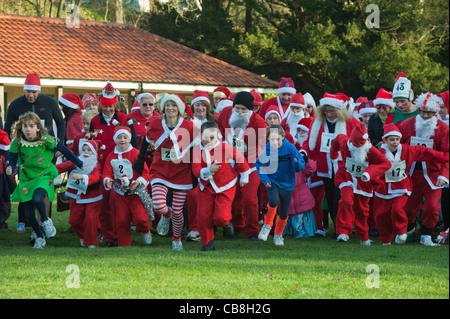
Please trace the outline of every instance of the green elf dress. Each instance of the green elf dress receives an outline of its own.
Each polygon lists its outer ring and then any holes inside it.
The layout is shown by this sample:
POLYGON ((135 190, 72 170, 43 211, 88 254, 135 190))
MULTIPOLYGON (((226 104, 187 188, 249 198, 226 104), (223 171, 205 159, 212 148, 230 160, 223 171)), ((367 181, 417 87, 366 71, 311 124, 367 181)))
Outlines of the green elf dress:
POLYGON ((52 162, 56 149, 58 143, 54 138, 48 135, 44 135, 41 139, 34 141, 27 141, 23 135, 20 139, 20 143, 16 137, 12 142, 10 148, 10 153, 18 153, 19 179, 18 185, 11 195, 11 201, 22 202, 31 201, 34 191, 39 188, 46 190, 49 200, 53 201, 55 197, 55 193, 53 181, 59 174, 55 166, 52 162))

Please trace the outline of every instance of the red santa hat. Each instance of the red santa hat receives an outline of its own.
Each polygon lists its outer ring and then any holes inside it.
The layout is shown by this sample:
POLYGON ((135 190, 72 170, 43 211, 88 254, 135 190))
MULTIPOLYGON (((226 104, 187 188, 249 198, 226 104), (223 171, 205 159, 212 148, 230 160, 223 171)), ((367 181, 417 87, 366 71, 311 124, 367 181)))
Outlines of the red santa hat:
POLYGON ((80 146, 80 155, 83 146, 86 145, 89 147, 96 157, 98 154, 99 149, 104 150, 105 148, 105 147, 100 140, 85 140, 80 146))
POLYGON ((414 94, 411 87, 411 81, 406 77, 405 73, 401 72, 397 75, 397 77, 394 86, 392 96, 393 94, 393 99, 406 99, 411 100, 414 98, 414 94))
POLYGON ((0 150, 7 151, 9 150, 11 142, 9 138, 7 133, 0 129, 0 150))
POLYGON ((265 116, 265 120, 267 121, 268 116, 271 114, 276 114, 281 122, 281 115, 279 111, 279 107, 274 105, 271 105, 267 110, 265 116))
POLYGON ((359 97, 355 102, 355 106, 358 107, 361 103, 366 102, 368 102, 369 101, 367 97, 359 97))
POLYGON ((262 104, 262 98, 261 94, 254 89, 253 88, 250 92, 253 96, 254 98, 254 102, 252 103, 256 106, 258 106, 262 104))
POLYGON ((428 111, 438 112, 440 108, 438 100, 436 95, 428 92, 429 93, 423 93, 416 99, 414 103, 418 108, 419 110, 428 111))
POLYGON ((304 97, 301 92, 297 93, 296 93, 291 96, 291 100, 289 106, 290 107, 292 106, 306 108, 306 104, 304 98, 304 97))
POLYGON ((394 108, 395 106, 395 102, 393 101, 393 97, 391 93, 386 90, 382 88, 380 88, 377 94, 375 99, 373 101, 374 105, 376 106, 381 104, 390 106, 390 107, 394 108))
POLYGON ((368 134, 367 130, 364 124, 360 123, 354 127, 350 135, 350 141, 354 146, 359 148, 360 147, 366 143, 369 137, 368 134))
POLYGON ((213 98, 230 98, 230 95, 231 93, 229 89, 225 87, 217 87, 213 92, 213 98))
POLYGON ((77 109, 79 108, 84 111, 84 107, 82 101, 78 95, 71 93, 65 93, 67 94, 63 94, 59 99, 59 103, 61 106, 65 106, 73 109, 77 109))
POLYGON ((215 109, 215 112, 219 113, 226 107, 231 106, 233 105, 233 101, 229 99, 224 99, 220 100, 215 109))
POLYGON ((206 91, 199 90, 195 90, 191 101, 191 106, 195 103, 199 101, 205 101, 209 104, 211 104, 209 97, 209 93, 206 91))
POLYGON ((103 90, 102 91, 102 95, 100 99, 100 104, 104 106, 109 106, 117 102, 116 91, 116 90, 108 80, 107 83, 103 90))
POLYGON ((360 115, 367 114, 371 114, 376 113, 377 110, 373 102, 368 100, 364 102, 361 102, 357 108, 358 112, 360 115))
POLYGON ((307 132, 308 132, 310 127, 312 124, 314 120, 312 117, 302 118, 298 123, 297 128, 299 128, 307 132))
POLYGON ((321 106, 327 105, 340 109, 344 108, 345 106, 348 102, 345 95, 341 93, 331 94, 329 93, 325 93, 323 97, 319 102, 321 106))
POLYGON ((26 77, 24 85, 24 90, 35 91, 41 91, 41 85, 39 76, 35 73, 31 73, 26 76, 26 77))
POLYGON ((444 91, 446 92, 439 93, 437 94, 437 98, 440 106, 441 108, 446 107, 447 111, 447 113, 450 113, 449 108, 449 91, 444 91))
POLYGON ((283 77, 280 82, 279 84, 279 88, 277 89, 277 93, 279 94, 286 93, 295 94, 296 92, 295 86, 293 81, 291 78, 283 77))
POLYGON ((140 105, 137 99, 133 104, 131 110, 132 111, 136 110, 140 108, 140 105))
POLYGON ((126 134, 131 140, 131 136, 132 137, 130 128, 125 126, 117 126, 115 129, 113 137, 114 142, 118 136, 119 135, 123 133, 126 134))
POLYGON ((385 138, 389 136, 397 136, 401 138, 402 136, 401 132, 400 131, 396 125, 392 123, 391 123, 384 125, 384 136, 383 134, 382 138, 385 138))

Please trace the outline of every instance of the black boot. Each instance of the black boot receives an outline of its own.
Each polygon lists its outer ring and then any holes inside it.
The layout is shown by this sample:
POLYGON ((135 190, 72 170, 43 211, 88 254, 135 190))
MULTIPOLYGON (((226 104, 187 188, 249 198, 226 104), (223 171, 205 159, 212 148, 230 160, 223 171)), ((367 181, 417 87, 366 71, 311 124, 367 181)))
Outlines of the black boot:
POLYGON ((226 240, 234 240, 235 238, 234 228, 230 221, 226 226, 223 227, 223 239, 226 240))
POLYGON ((215 245, 214 240, 215 239, 211 240, 208 244, 203 246, 201 249, 201 251, 211 251, 215 250, 215 245))

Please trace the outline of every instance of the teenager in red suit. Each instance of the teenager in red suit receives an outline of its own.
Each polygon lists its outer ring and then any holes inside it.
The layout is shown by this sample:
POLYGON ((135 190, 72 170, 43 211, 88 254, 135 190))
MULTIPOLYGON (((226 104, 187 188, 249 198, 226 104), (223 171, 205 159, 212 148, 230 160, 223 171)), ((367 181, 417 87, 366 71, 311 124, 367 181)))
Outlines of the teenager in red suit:
MULTIPOLYGON (((290 111, 288 115, 279 123, 285 130, 291 134, 294 140, 294 144, 299 151, 301 146, 298 129, 299 123, 303 118, 308 118, 313 121, 313 119, 307 111, 306 113, 306 104, 303 96, 300 92, 292 95, 291 101, 289 105, 290 111)), ((304 138, 302 142, 305 140, 304 138)))
POLYGON ((340 193, 339 188, 335 185, 334 180, 338 166, 330 157, 330 149, 333 139, 339 134, 349 135, 353 128, 361 123, 357 119, 349 115, 346 110, 346 100, 341 93, 333 94, 325 93, 323 97, 320 101, 320 106, 316 109, 314 121, 310 126, 308 136, 306 140, 302 145, 300 152, 306 155, 317 163, 317 176, 321 177, 324 185, 326 199, 331 218, 334 224, 338 208, 338 202, 340 198, 340 193))
POLYGON ((144 163, 144 169, 140 174, 133 170, 132 165, 136 160, 139 154, 138 150, 131 146, 131 130, 127 127, 116 127, 113 138, 116 143, 115 150, 108 155, 102 174, 103 181, 106 191, 114 190, 110 196, 111 206, 115 205, 115 223, 118 241, 118 246, 122 247, 131 245, 131 221, 136 226, 135 232, 143 233, 144 243, 148 245, 152 240, 150 229, 149 219, 144 206, 138 195, 133 192, 139 187, 146 187, 148 183, 149 177, 148 167, 144 163))
POLYGON ((369 229, 368 223, 369 211, 369 200, 373 195, 373 186, 372 182, 391 167, 390 161, 385 157, 370 143, 364 122, 354 127, 349 137, 343 134, 338 135, 333 141, 330 151, 330 158, 335 161, 339 156, 339 151, 342 158, 338 163, 339 168, 336 174, 335 183, 340 189, 341 195, 338 212, 336 218, 336 234, 338 234, 337 241, 347 241, 352 231, 353 224, 355 227, 356 234, 360 240, 362 245, 370 246, 370 242, 368 233, 369 229))
POLYGON ((152 118, 148 124, 146 136, 141 145, 139 157, 133 166, 138 173, 143 171, 144 157, 150 144, 154 146, 155 152, 154 158, 150 170, 150 178, 154 211, 162 215, 157 227, 158 234, 167 235, 172 220, 172 250, 183 250, 181 239, 181 233, 184 222, 183 207, 188 191, 193 188, 190 156, 193 139, 193 122, 184 118, 187 105, 183 98, 177 94, 168 94, 161 101, 160 105, 161 116, 152 118), (167 195, 170 188, 173 192, 173 199, 171 208, 167 206, 167 195))
POLYGON ((81 246, 86 247, 93 248, 98 246, 97 235, 97 231, 99 227, 99 222, 98 217, 102 207, 102 198, 101 183, 100 179, 101 175, 101 167, 97 160, 98 151, 102 146, 100 141, 83 141, 80 148, 81 150, 79 158, 83 161, 83 169, 77 168, 72 162, 68 161, 55 165, 59 173, 70 171, 71 172, 68 179, 66 194, 70 199, 70 208, 69 223, 74 233, 80 240, 81 246))
POLYGON ((226 107, 221 112, 217 122, 222 137, 225 142, 230 144, 243 154, 249 164, 251 171, 249 178, 249 182, 243 187, 237 186, 236 194, 233 205, 233 213, 232 223, 235 229, 239 230, 243 230, 247 238, 251 240, 256 240, 259 233, 259 214, 257 190, 260 184, 260 180, 254 164, 258 155, 265 145, 266 139, 265 129, 268 125, 260 116, 252 111, 254 106, 253 101, 254 98, 250 92, 242 91, 236 94, 233 101, 233 106, 226 107))
MULTIPOLYGON (((444 185, 449 184, 449 163, 441 163, 437 161, 425 162, 416 161, 411 167, 410 172, 413 186, 411 195, 408 200, 405 209, 408 215, 408 231, 413 231, 416 219, 417 219, 421 208, 423 209, 421 232, 421 243, 425 245, 432 245, 431 234, 439 218, 440 205, 439 202, 444 185), (422 206, 423 198, 425 201, 422 206)), ((419 114, 401 123, 399 129, 402 135, 401 143, 411 145, 422 145, 443 153, 448 157, 449 149, 449 129, 447 125, 436 117, 439 106, 436 96, 430 93, 424 93, 419 96, 415 102, 419 110, 419 114)))
POLYGON ((231 209, 236 189, 235 185, 239 179, 241 188, 247 183, 250 170, 247 162, 242 154, 230 145, 226 143, 222 143, 219 138, 219 131, 216 123, 209 121, 201 125, 201 134, 202 138, 201 145, 198 145, 194 148, 192 169, 193 173, 199 180, 199 190, 197 220, 203 251, 215 250, 214 237, 214 226, 224 228, 224 233, 229 237, 234 236, 234 229, 230 222, 231 218, 231 209), (238 172, 240 176, 238 179, 238 172))
POLYGON ((375 219, 380 235, 381 242, 388 246, 395 237, 395 243, 400 244, 405 243, 407 238, 407 233, 408 219, 405 210, 405 206, 412 191, 411 177, 409 171, 415 161, 430 161, 444 162, 448 161, 448 157, 444 157, 444 153, 435 151, 422 145, 412 146, 405 144, 400 144, 400 140, 402 135, 398 128, 392 123, 385 125, 382 145, 379 151, 392 163, 392 167, 380 177, 381 183, 377 183, 374 187, 374 211, 375 219))

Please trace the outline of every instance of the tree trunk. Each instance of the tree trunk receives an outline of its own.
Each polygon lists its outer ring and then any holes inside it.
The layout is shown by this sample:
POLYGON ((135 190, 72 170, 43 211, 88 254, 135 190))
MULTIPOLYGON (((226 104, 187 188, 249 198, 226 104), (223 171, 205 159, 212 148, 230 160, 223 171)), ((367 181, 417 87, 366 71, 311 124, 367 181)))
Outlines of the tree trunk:
POLYGON ((124 23, 123 10, 123 0, 115 0, 115 17, 116 21, 114 22, 120 23, 124 23))

